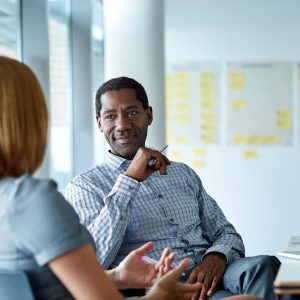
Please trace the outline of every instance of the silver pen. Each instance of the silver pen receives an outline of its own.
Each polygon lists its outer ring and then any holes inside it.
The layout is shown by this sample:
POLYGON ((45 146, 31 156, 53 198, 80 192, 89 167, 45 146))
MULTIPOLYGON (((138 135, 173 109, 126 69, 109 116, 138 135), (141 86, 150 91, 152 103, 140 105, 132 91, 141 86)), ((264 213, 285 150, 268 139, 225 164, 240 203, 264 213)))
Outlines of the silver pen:
MULTIPOLYGON (((156 162, 156 160, 152 158, 152 159, 149 160, 148 165, 151 166, 155 164, 156 162)), ((159 152, 162 154, 166 149, 167 149, 168 145, 165 145, 159 152)))
POLYGON ((168 145, 165 145, 162 149, 161 151, 160 149, 160 153, 162 153, 167 149, 168 145))

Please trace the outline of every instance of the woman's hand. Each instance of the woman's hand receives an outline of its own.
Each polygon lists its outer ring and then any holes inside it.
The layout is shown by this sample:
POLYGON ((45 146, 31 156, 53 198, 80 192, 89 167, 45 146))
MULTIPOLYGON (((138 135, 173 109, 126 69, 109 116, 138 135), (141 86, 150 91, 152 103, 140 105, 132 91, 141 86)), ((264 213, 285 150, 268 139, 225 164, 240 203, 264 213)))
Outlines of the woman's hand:
POLYGON ((178 282, 178 280, 181 275, 191 263, 190 259, 185 258, 174 270, 169 272, 159 279, 151 289, 147 295, 141 298, 146 300, 172 300, 191 299, 194 293, 198 291, 201 287, 201 284, 198 283, 192 284, 178 282))
POLYGON ((111 271, 108 271, 108 273, 119 289, 130 288, 147 288, 152 286, 158 278, 162 277, 165 274, 171 269, 171 265, 175 257, 175 253, 171 252, 169 248, 165 248, 159 261, 155 264, 143 262, 142 258, 149 252, 153 249, 154 245, 153 242, 149 242, 141 247, 131 252, 120 264, 120 265, 111 271))

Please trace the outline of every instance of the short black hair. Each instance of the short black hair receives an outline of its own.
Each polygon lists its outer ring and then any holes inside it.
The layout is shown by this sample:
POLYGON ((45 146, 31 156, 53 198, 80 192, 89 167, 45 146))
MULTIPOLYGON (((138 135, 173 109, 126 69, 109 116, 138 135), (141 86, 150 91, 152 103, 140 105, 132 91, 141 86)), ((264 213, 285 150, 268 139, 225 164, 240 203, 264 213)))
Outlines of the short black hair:
POLYGON ((145 108, 146 110, 149 106, 148 99, 146 92, 144 88, 140 83, 133 79, 128 77, 122 77, 114 78, 107 81, 101 85, 97 91, 95 101, 95 105, 96 115, 100 117, 101 105, 101 96, 105 93, 112 90, 117 90, 125 88, 129 88, 135 90, 136 96, 137 99, 142 102, 144 110, 145 108))

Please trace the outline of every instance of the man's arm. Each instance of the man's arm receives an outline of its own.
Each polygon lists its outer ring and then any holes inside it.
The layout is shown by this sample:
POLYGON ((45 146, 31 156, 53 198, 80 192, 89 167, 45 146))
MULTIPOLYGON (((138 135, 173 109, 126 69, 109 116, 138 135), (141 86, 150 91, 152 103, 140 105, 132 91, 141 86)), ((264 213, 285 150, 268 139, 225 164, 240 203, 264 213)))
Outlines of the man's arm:
POLYGON ((195 267, 189 277, 188 282, 193 283, 197 282, 202 284, 202 288, 193 295, 192 300, 205 299, 216 291, 221 281, 227 265, 236 259, 244 257, 245 251, 241 236, 237 233, 233 225, 229 223, 222 211, 213 198, 208 195, 202 185, 200 178, 195 173, 195 178, 198 182, 199 187, 198 200, 200 209, 199 213, 201 221, 201 227, 204 238, 209 242, 210 246, 205 253, 201 263, 195 267))
POLYGON ((96 253, 102 264, 105 268, 109 267, 115 258, 118 251, 122 243, 123 239, 131 214, 131 203, 134 199, 136 192, 139 187, 139 182, 121 174, 118 178, 109 194, 104 198, 93 188, 88 183, 79 178, 68 184, 65 193, 66 198, 74 208, 79 216, 81 222, 89 231, 92 235, 96 246, 96 253))
POLYGON ((242 239, 240 235, 235 229, 233 225, 228 221, 220 208, 214 199, 207 194, 200 180, 201 187, 200 198, 200 202, 202 202, 202 210, 200 213, 201 222, 201 227, 204 236, 206 240, 210 243, 211 246, 204 255, 210 254, 208 253, 218 252, 225 255, 227 264, 228 264, 237 259, 245 256, 245 250, 244 245, 242 239))

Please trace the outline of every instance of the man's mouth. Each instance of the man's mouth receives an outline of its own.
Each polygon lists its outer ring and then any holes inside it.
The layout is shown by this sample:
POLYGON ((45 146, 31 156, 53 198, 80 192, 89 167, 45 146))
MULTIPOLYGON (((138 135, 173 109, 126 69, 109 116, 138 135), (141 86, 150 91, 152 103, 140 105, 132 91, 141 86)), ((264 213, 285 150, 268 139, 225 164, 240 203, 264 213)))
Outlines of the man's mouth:
POLYGON ((115 141, 118 143, 123 144, 127 144, 131 142, 134 138, 134 135, 125 135, 127 136, 123 136, 115 137, 115 141))

